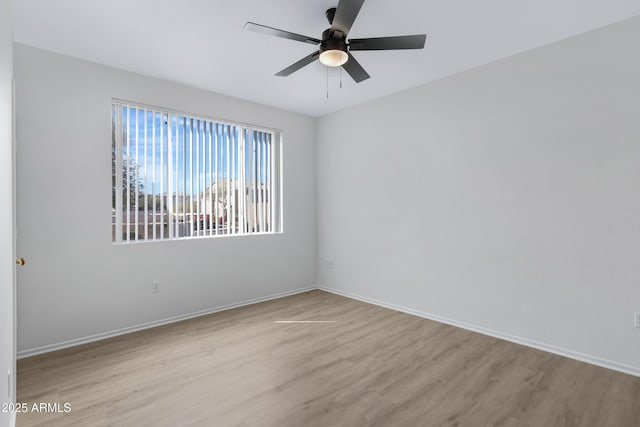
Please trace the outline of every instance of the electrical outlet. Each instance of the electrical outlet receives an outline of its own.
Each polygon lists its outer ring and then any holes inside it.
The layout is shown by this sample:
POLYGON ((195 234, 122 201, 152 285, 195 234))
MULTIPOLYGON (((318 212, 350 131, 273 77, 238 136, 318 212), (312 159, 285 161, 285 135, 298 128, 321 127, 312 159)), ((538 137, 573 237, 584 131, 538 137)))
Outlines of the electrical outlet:
POLYGON ((151 292, 154 294, 156 294, 160 293, 160 283, 158 282, 152 282, 151 288, 151 292))
POLYGON ((635 312, 634 315, 634 324, 635 328, 640 328, 640 312, 635 312))
POLYGON ((332 269, 334 268, 334 264, 333 260, 325 260, 325 267, 328 269, 332 269))

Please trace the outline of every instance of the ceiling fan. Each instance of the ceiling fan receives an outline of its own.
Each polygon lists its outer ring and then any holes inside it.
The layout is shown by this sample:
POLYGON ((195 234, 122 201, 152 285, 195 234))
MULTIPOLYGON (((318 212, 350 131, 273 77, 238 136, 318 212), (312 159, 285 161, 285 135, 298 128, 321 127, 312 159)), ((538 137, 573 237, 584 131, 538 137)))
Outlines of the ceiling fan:
POLYGON ((371 77, 352 55, 351 51, 378 50, 418 49, 424 49, 426 34, 372 38, 347 39, 348 34, 365 0, 339 0, 338 7, 326 10, 326 16, 331 26, 322 33, 321 39, 297 34, 248 21, 243 28, 248 30, 287 39, 308 43, 320 47, 316 51, 277 73, 276 76, 288 76, 294 72, 319 59, 321 63, 329 67, 337 67, 342 66, 349 75, 358 83, 371 77))

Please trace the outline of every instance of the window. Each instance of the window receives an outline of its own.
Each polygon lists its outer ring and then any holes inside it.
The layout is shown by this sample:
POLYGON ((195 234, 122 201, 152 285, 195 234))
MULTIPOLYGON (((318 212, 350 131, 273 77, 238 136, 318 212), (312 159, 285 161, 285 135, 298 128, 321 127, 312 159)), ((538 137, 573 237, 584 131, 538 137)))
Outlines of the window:
POLYGON ((112 239, 117 243, 281 232, 281 146, 280 133, 245 125, 228 123, 168 110, 120 101, 112 101, 112 239))

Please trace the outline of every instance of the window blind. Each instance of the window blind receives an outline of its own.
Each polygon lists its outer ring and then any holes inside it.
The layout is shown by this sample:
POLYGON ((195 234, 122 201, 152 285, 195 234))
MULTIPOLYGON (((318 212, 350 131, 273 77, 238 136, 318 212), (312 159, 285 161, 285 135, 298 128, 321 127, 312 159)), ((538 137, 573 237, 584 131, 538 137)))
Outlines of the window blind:
POLYGON ((117 243, 281 232, 282 227, 281 210, 281 145, 279 132, 189 115, 184 113, 127 102, 113 100, 112 105, 112 240, 117 243))

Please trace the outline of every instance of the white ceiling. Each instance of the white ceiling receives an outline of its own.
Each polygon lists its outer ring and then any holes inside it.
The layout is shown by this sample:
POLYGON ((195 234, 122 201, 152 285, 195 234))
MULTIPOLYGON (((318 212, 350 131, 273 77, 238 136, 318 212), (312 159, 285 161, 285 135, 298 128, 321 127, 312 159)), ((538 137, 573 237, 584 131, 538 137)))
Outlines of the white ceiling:
POLYGON ((640 14, 640 0, 366 0, 350 34, 352 38, 427 33, 427 44, 423 51, 353 52, 372 78, 356 85, 343 71, 343 89, 338 89, 339 73, 337 69, 329 69, 329 99, 326 98, 326 69, 318 61, 285 78, 273 76, 277 72, 316 50, 310 45, 242 30, 247 20, 319 38, 328 25, 324 13, 327 8, 336 6, 338 0, 134 0, 13 0, 14 36, 17 42, 126 70, 161 78, 313 116, 319 116, 459 72, 640 14))

